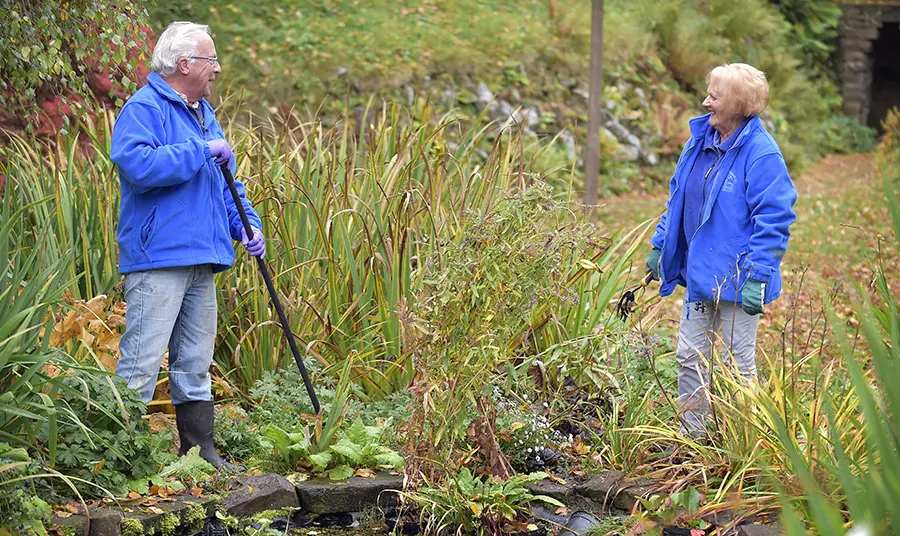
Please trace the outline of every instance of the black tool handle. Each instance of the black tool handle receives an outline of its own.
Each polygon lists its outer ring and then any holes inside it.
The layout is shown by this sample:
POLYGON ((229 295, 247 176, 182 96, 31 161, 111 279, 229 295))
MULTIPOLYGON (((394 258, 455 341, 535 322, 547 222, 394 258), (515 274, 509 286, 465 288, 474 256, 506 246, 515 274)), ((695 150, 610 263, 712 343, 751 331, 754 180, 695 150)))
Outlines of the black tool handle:
MULTIPOLYGON (((259 269, 265 281, 271 299, 277 312, 282 328, 300 372, 314 409, 317 415, 320 411, 320 406, 307 371, 302 360, 293 335, 266 264, 262 257, 256 257, 259 269)), ((243 225, 248 237, 252 239, 252 227, 247 216, 239 193, 236 187, 232 173, 227 165, 220 166, 239 213, 243 225)))

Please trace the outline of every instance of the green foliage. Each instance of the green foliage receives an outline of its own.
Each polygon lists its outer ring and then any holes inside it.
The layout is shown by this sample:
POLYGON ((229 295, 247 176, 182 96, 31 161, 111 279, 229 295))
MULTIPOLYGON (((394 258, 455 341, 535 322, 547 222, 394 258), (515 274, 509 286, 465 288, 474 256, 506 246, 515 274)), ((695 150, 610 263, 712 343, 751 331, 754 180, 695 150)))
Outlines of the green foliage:
POLYGON ((266 428, 262 442, 267 451, 260 463, 268 470, 275 470, 286 473, 295 472, 300 466, 306 466, 318 473, 327 473, 332 480, 343 480, 352 477, 355 469, 400 469, 403 465, 403 458, 396 452, 381 444, 385 429, 391 426, 390 421, 380 426, 367 426, 358 418, 351 427, 338 433, 336 441, 332 444, 321 446, 313 445, 307 431, 299 432, 287 432, 272 424, 266 428))
MULTIPOLYGON (((49 306, 58 299, 65 285, 59 273, 60 263, 41 265, 36 247, 30 247, 32 233, 40 234, 46 227, 30 228, 29 216, 40 206, 30 205, 15 207, 12 194, 0 197, 0 266, 4 267, 0 273, 3 283, 0 288, 0 394, 0 440, 19 446, 31 446, 39 428, 46 425, 54 431, 57 423, 57 413, 54 399, 63 387, 60 380, 53 379, 43 373, 44 366, 59 356, 48 347, 46 340, 40 341, 40 333, 46 322, 49 306)), ((57 443, 55 435, 47 444, 52 463, 57 443)))
MULTIPOLYGON (((350 398, 346 416, 348 420, 355 419, 375 423, 390 421, 397 423, 404 423, 408 421, 411 411, 411 393, 407 390, 393 393, 384 399, 371 402, 362 402, 355 398, 350 398)), ((392 447, 399 440, 396 427, 386 428, 384 440, 392 447)))
POLYGON ((838 25, 841 13, 840 7, 832 0, 778 0, 775 4, 783 15, 792 25, 792 34, 794 43, 802 52, 808 66, 815 66, 819 73, 826 76, 832 76, 833 65, 831 60, 838 34, 838 25))
POLYGON ((817 133, 820 138, 819 146, 823 152, 830 153, 845 154, 874 151, 876 146, 876 132, 873 128, 863 125, 854 119, 841 115, 836 115, 822 122, 817 133))
POLYGON ((194 446, 184 455, 179 457, 160 471, 159 475, 164 478, 173 477, 195 483, 201 482, 207 480, 211 476, 216 474, 216 468, 211 464, 200 456, 200 446, 194 446))
MULTIPOLYGON (((825 399, 822 403, 823 425, 814 434, 821 434, 831 448, 826 458, 819 454, 814 461, 806 455, 809 447, 786 441, 792 423, 780 418, 775 408, 766 408, 775 418, 778 433, 787 446, 786 454, 791 460, 806 495, 798 500, 783 500, 785 525, 789 534, 843 534, 848 524, 862 533, 881 534, 896 534, 900 517, 900 482, 888 476, 900 472, 900 439, 897 434, 897 417, 900 412, 900 303, 890 282, 895 273, 878 259, 872 267, 875 274, 874 294, 857 284, 859 299, 855 307, 860 329, 868 346, 867 354, 861 360, 854 351, 855 342, 832 310, 829 314, 840 356, 849 373, 854 399, 860 403, 849 426, 841 416, 845 411, 841 400, 825 399)), ((896 192, 900 161, 897 150, 885 145, 878 158, 888 210, 892 217, 894 237, 900 239, 900 204, 896 192)))
POLYGON ((26 0, 0 0, 0 12, 4 13, 4 23, 0 32, 0 106, 11 110, 19 108, 32 120, 37 120, 36 111, 42 96, 70 93, 83 97, 92 96, 87 82, 97 69, 108 70, 111 81, 129 92, 136 88, 134 72, 142 55, 133 52, 148 39, 143 27, 147 22, 147 13, 143 8, 132 5, 124 5, 108 0, 57 0, 37 2, 26 0))
MULTIPOLYGON (((24 252, 34 245, 35 268, 48 269, 55 265, 61 279, 66 282, 66 288, 76 299, 89 300, 100 294, 109 294, 120 280, 115 238, 119 198, 119 186, 114 166, 108 158, 113 118, 106 114, 93 123, 87 117, 80 132, 58 137, 54 141, 55 151, 46 151, 43 144, 22 136, 10 135, 0 147, 1 172, 7 177, 6 194, 13 208, 34 204, 20 224, 26 222, 34 224, 18 236, 18 244, 24 252), (84 146, 91 146, 93 155, 87 156, 84 146)), ((87 362, 96 362, 88 352, 87 362)), ((77 355, 77 349, 71 349, 70 354, 77 355)))
POLYGON ((438 487, 425 487, 403 494, 418 506, 426 524, 425 533, 436 534, 451 533, 456 530, 477 534, 501 535, 504 523, 530 514, 527 508, 531 502, 541 502, 558 507, 563 505, 555 499, 542 495, 533 495, 526 486, 548 477, 546 473, 538 472, 527 475, 515 475, 504 481, 492 478, 483 479, 474 477, 468 468, 464 467, 457 476, 449 478, 446 485, 438 487))
MULTIPOLYGON (((130 481, 145 480, 157 473, 167 458, 166 452, 173 438, 171 432, 152 433, 148 422, 141 418, 146 410, 136 391, 129 389, 122 383, 112 381, 112 375, 95 371, 76 371, 63 382, 73 390, 84 390, 85 398, 64 398, 57 403, 61 417, 57 432, 60 441, 57 458, 57 469, 68 474, 97 484, 119 498, 128 494, 130 481)), ((82 490, 89 495, 97 494, 92 486, 82 490)))
MULTIPOLYGON (((293 363, 286 363, 284 368, 274 371, 263 371, 262 376, 249 391, 249 396, 253 401, 248 417, 258 426, 272 424, 284 429, 291 429, 314 414, 311 402, 298 369, 293 363)), ((316 387, 316 395, 324 412, 329 413, 335 401, 336 390, 328 386, 315 360, 306 359, 313 383, 316 387)))
POLYGON ((196 504, 188 508, 183 516, 182 520, 184 525, 190 533, 195 533, 200 531, 208 517, 206 509, 202 504, 196 504))
POLYGON ((37 469, 23 447, 15 448, 4 442, 0 442, 0 529, 4 529, 14 534, 46 534, 43 524, 49 524, 51 515, 50 507, 44 500, 37 496, 34 488, 30 484, 37 469))
POLYGON ((504 58, 512 62, 517 58, 528 59, 552 44, 552 27, 547 22, 547 4, 541 0, 527 0, 513 4, 494 0, 486 1, 464 0, 442 5, 401 5, 384 0, 359 3, 352 0, 332 0, 324 4, 295 4, 278 0, 266 0, 252 4, 232 4, 225 9, 209 0, 187 3, 158 3, 151 13, 155 28, 160 29, 173 20, 197 20, 211 25, 223 65, 235 87, 247 88, 247 96, 270 105, 288 102, 311 102, 315 106, 328 90, 342 95, 350 86, 367 90, 396 86, 438 70, 456 72, 483 71, 494 66, 497 58, 504 58))
POLYGON ((155 531, 161 536, 172 536, 179 527, 180 523, 178 516, 172 513, 167 513, 159 520, 155 531))
POLYGON ((681 491, 673 493, 667 496, 663 495, 653 495, 647 499, 641 498, 640 502, 644 510, 639 522, 648 534, 661 534, 659 526, 666 527, 694 528, 705 529, 710 524, 699 517, 698 513, 701 505, 705 503, 706 497, 693 487, 689 487, 681 491))
POLYGON ((123 517, 120 521, 119 525, 121 530, 122 536, 144 536, 144 528, 141 522, 134 518, 123 517))
MULTIPOLYGON (((523 191, 511 192, 489 211, 467 213, 456 241, 435 252, 427 259, 423 295, 416 303, 417 331, 422 334, 416 348, 422 370, 427 370, 433 402, 442 411, 431 413, 427 440, 438 446, 444 440, 451 442, 461 437, 481 396, 490 388, 491 372, 504 369, 516 351, 520 338, 540 308, 552 303, 578 301, 564 283, 573 254, 579 257, 586 248, 587 229, 566 219, 564 211, 549 198, 550 186, 537 184, 523 191)), ((419 406, 414 411, 427 413, 427 408, 419 406)))
POLYGON ((214 426, 214 435, 219 453, 227 459, 236 460, 248 460, 257 453, 260 448, 259 431, 257 426, 251 422, 249 416, 243 408, 235 405, 230 405, 225 407, 216 406, 217 413, 214 426))

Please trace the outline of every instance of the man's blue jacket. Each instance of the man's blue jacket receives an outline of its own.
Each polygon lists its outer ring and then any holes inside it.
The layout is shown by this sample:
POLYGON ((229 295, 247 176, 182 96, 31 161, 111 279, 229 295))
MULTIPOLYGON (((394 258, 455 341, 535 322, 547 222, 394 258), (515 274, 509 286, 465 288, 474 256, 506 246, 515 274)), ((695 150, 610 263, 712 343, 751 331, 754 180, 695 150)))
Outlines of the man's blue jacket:
POLYGON ((683 234, 684 184, 703 146, 703 141, 710 127, 709 114, 690 120, 691 139, 685 145, 670 183, 670 195, 666 209, 651 240, 653 246, 660 249, 660 296, 670 295, 678 284, 686 287, 685 300, 689 302, 704 301, 741 302, 740 290, 749 277, 765 284, 765 304, 780 296, 782 286, 780 265, 788 244, 790 225, 797 219, 793 209, 797 195, 779 147, 757 117, 751 118, 724 157, 724 162, 713 180, 706 206, 702 208, 699 227, 687 244, 678 238, 683 234))
MULTIPOLYGON (((235 262, 233 240, 240 240, 242 226, 238 211, 221 171, 210 155, 208 141, 225 137, 211 106, 202 98, 200 104, 204 117, 203 124, 180 96, 156 73, 151 73, 146 84, 126 102, 116 120, 111 143, 111 160, 118 166, 121 189, 120 215, 118 225, 119 269, 121 273, 169 267, 211 264, 215 272, 224 271, 235 262)), ((251 225, 261 229, 260 219, 245 196, 243 184, 235 182, 251 225)))

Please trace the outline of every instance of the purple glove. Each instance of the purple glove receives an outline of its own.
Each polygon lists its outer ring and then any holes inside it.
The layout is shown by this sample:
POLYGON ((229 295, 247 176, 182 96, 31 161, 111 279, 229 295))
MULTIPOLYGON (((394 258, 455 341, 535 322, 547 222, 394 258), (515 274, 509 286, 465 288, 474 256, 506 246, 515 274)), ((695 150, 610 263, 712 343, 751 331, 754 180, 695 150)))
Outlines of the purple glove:
POLYGON ((261 231, 255 228, 251 228, 253 234, 253 238, 249 239, 244 228, 241 228, 241 242, 252 256, 264 258, 266 250, 265 241, 264 237, 261 231))
POLYGON ((226 140, 222 139, 216 139, 208 142, 210 153, 218 166, 227 165, 230 169, 234 162, 235 158, 232 150, 226 140))

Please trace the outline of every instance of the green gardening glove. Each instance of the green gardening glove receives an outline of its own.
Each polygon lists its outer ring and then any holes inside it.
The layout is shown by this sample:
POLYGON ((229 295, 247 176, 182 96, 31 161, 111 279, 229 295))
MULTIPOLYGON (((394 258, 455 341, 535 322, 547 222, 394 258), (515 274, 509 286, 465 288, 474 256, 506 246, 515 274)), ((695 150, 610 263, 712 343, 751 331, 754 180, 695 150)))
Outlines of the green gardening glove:
POLYGON ((752 279, 748 279, 741 291, 742 297, 742 307, 745 312, 750 315, 757 315, 764 312, 765 283, 752 279))
POLYGON ((650 256, 646 262, 646 267, 650 272, 653 280, 659 280, 659 268, 661 252, 659 248, 654 247, 651 252, 650 256))

